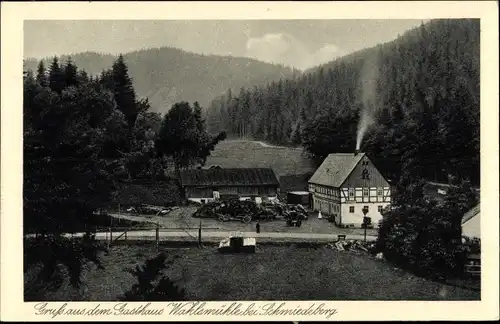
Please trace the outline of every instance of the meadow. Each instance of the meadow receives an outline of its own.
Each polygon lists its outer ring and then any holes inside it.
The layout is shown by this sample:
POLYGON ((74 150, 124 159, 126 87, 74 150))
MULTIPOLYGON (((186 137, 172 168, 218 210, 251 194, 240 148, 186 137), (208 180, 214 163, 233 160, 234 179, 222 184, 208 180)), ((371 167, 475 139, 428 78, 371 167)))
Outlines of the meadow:
POLYGON ((316 167, 311 159, 305 153, 302 148, 297 148, 274 146, 255 141, 233 140, 226 140, 219 143, 211 153, 206 162, 206 166, 218 165, 224 168, 272 168, 278 176, 291 175, 307 174, 315 171, 316 167))
MULTIPOLYGON (((174 262, 164 273, 186 290, 186 299, 206 301, 241 300, 480 300, 480 291, 446 285, 421 278, 396 268, 382 260, 378 260, 367 254, 358 254, 333 250, 320 245, 316 247, 302 247, 293 244, 286 246, 271 246, 259 245, 255 254, 240 255, 220 254, 214 246, 202 248, 171 248, 160 246, 160 251, 165 251, 169 257, 176 258, 174 262)), ((70 288, 66 281, 58 290, 46 292, 44 300, 61 301, 77 300, 94 301, 115 301, 135 283, 135 279, 128 271, 158 253, 151 243, 142 245, 122 245, 111 247, 109 254, 102 255, 104 270, 98 270, 91 266, 87 267, 83 274, 83 284, 80 290, 70 288)))

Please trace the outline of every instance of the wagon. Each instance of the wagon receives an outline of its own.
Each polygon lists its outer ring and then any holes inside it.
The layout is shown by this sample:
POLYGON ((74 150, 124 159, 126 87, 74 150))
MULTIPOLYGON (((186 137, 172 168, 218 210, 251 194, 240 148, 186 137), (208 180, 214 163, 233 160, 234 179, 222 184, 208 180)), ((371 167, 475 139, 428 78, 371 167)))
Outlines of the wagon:
POLYGON ((218 220, 222 222, 231 221, 240 221, 246 224, 250 223, 252 220, 252 216, 250 215, 243 215, 233 216, 226 214, 218 214, 218 220))

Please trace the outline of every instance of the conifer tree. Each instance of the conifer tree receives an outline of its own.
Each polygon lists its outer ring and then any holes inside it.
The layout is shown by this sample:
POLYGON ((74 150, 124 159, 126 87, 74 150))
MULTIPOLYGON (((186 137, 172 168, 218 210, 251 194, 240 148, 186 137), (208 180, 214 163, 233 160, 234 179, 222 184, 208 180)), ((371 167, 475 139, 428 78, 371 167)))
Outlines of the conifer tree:
POLYGON ((113 89, 118 110, 119 110, 124 114, 130 129, 132 129, 138 116, 138 111, 136 105, 136 96, 131 79, 128 73, 128 68, 124 61, 123 55, 120 54, 117 60, 113 63, 112 70, 113 89))
POLYGON ((58 58, 54 57, 49 69, 49 87, 54 91, 60 94, 64 87, 64 77, 63 72, 60 67, 58 58))
POLYGON ((68 59, 65 66, 64 67, 64 82, 66 87, 75 86, 78 84, 78 73, 76 65, 75 66, 70 57, 68 59))
POLYGON ((36 79, 39 84, 43 87, 44 87, 48 86, 47 73, 43 60, 40 60, 40 61, 37 68, 37 72, 36 79))

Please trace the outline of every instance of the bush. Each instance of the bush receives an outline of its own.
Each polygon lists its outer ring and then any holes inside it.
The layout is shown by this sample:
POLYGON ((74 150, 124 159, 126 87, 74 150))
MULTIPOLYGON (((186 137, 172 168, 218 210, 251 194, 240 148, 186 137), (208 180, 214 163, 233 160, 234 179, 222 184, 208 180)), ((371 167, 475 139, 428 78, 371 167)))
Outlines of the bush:
POLYGON ((461 215, 449 210, 433 201, 422 201, 415 205, 399 206, 385 212, 382 223, 378 230, 378 236, 376 246, 377 252, 382 252, 387 260, 421 275, 439 278, 458 275, 462 273, 465 260, 466 252, 460 238, 461 215))
POLYGON ((96 265, 100 269, 104 269, 100 257, 100 252, 107 252, 106 248, 96 240, 94 234, 87 233, 81 238, 77 238, 73 239, 53 234, 47 235, 43 235, 33 238, 25 238, 24 243, 24 272, 27 273, 31 269, 37 269, 37 273, 30 281, 25 283, 24 292, 26 301, 42 300, 46 290, 58 290, 63 283, 65 277, 68 277, 70 285, 74 288, 80 288, 82 283, 81 278, 83 269, 86 263, 90 262, 96 265))
POLYGON ((172 180, 168 180, 164 181, 129 181, 120 183, 114 204, 121 203, 119 204, 126 206, 131 206, 143 204, 147 204, 161 206, 178 205, 182 200, 179 184, 172 180))
POLYGON ((179 301, 184 300, 184 290, 180 288, 166 276, 162 273, 165 269, 167 265, 173 263, 173 260, 167 260, 167 256, 166 253, 160 253, 155 257, 146 261, 143 265, 137 265, 134 270, 129 271, 137 278, 137 283, 133 285, 131 289, 119 298, 125 301, 179 301))

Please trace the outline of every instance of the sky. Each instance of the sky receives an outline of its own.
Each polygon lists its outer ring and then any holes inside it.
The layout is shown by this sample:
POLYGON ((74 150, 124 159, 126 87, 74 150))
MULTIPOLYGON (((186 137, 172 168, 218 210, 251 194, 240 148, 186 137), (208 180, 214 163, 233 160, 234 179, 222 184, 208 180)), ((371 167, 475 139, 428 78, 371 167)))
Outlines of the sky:
POLYGON ((338 20, 176 20, 64 20, 24 21, 24 58, 38 58, 89 51, 114 54, 125 53, 145 48, 169 46, 197 53, 238 56, 253 58, 263 61, 282 64, 300 69, 307 69, 361 49, 389 41, 408 30, 421 24, 422 20, 338 20))

